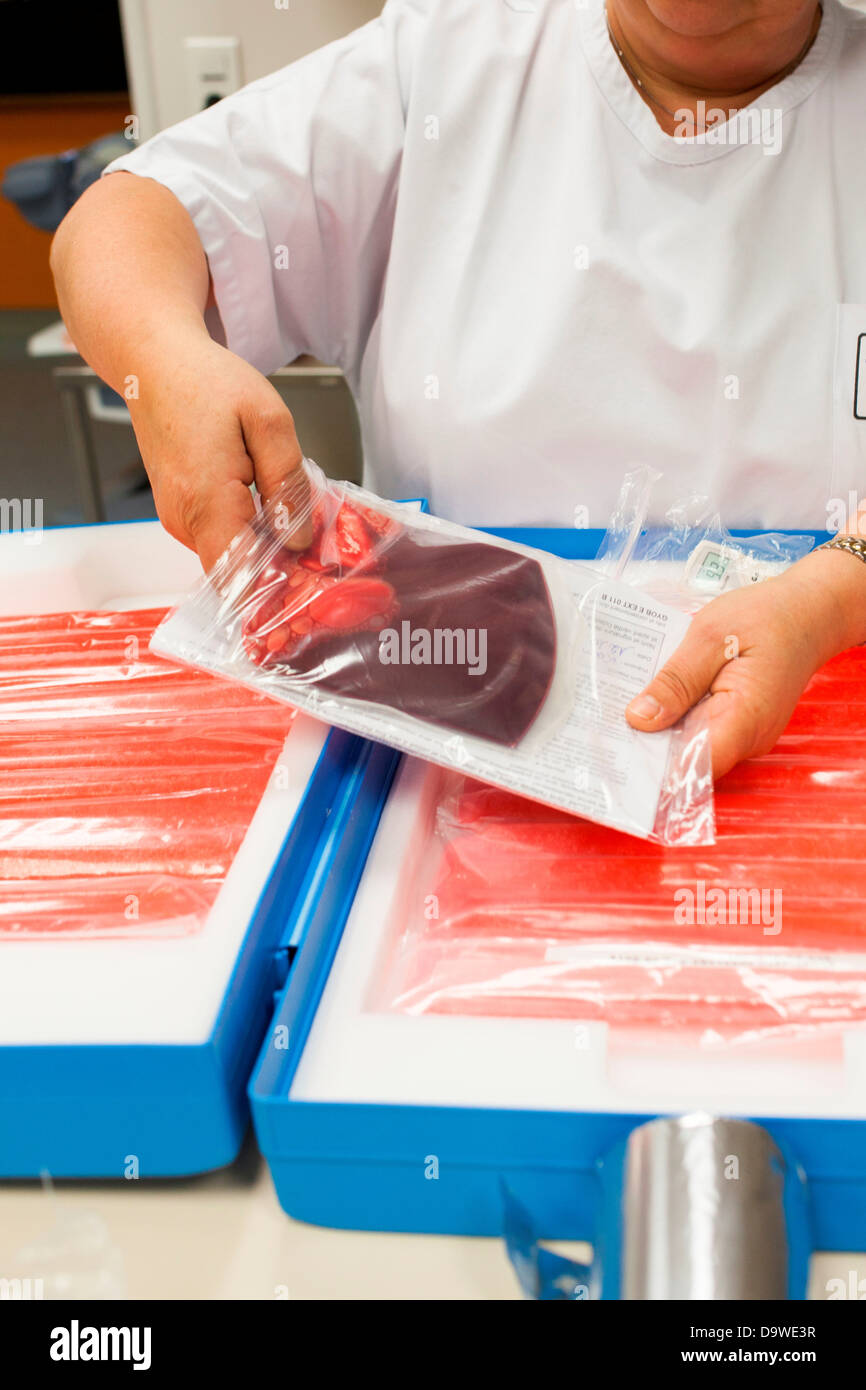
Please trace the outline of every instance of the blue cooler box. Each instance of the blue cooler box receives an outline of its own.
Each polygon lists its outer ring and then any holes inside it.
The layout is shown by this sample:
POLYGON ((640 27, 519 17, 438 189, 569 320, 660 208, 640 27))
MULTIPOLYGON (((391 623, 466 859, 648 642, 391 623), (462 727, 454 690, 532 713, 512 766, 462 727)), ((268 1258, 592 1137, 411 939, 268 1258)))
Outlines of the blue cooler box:
MULTIPOLYGON (((203 929, 175 939, 0 940, 0 1177, 112 1177, 185 1175, 223 1166, 235 1158, 250 1120, 246 1092, 252 1067, 279 991, 288 976, 294 915, 317 875, 322 840, 341 820, 354 792, 356 764, 370 765, 372 751, 360 740, 298 715, 278 761, 280 778, 272 778, 203 929)), ((5 615, 71 610, 140 608, 173 603, 200 575, 198 560, 153 521, 0 536, 0 611, 5 615)))
MULTIPOLYGON (((575 1021, 400 1015, 370 1007, 370 997, 409 846, 430 828, 424 796, 432 773, 423 763, 384 754, 358 767, 354 812, 322 842, 317 886, 299 906, 293 938, 296 956, 275 1008, 250 1087, 255 1128, 285 1211, 302 1220, 335 1227, 490 1236, 503 1233, 503 1181, 531 1215, 535 1229, 548 1237, 592 1240, 598 1227, 600 1162, 634 1127, 658 1116, 698 1110, 759 1120, 808 1175, 813 1245, 823 1250, 866 1248, 866 1036, 853 1030, 846 1037, 844 1059, 793 1069, 781 1059, 730 1050, 705 1055, 662 1041, 646 1055, 608 1056, 604 1024, 588 1024, 595 1046, 575 1048, 575 1021)), ((601 541, 600 531, 508 531, 497 533, 569 558, 590 559, 601 541)))
MULTIPOLYGON (((288 740, 291 793, 276 806, 261 806, 236 861, 239 867, 220 930, 185 941, 148 941, 127 958, 128 942, 4 943, 0 991, 0 1176, 124 1177, 133 1161, 140 1177, 191 1174, 224 1165, 236 1156, 248 1119, 247 1090, 257 1134, 284 1209, 297 1219, 344 1228, 487 1235, 503 1233, 503 1181, 546 1236, 592 1240, 599 1224, 599 1162, 636 1126, 651 1118, 698 1109, 758 1119, 808 1173, 813 1245, 828 1250, 866 1247, 866 1038, 851 1030, 842 1065, 797 1070, 748 1057, 685 1055, 673 1043, 645 1057, 608 1057, 603 1024, 590 1024, 596 1046, 575 1048, 573 1021, 399 1015, 370 1007, 370 994, 409 846, 427 831, 428 766, 299 717, 288 740)), ((152 522, 52 532, 43 546, 27 546, 21 535, 0 538, 0 571, 16 575, 23 611, 131 607, 174 601, 196 577, 197 563, 152 522), (156 592, 128 592, 129 574, 160 575, 156 592)), ((577 560, 596 554, 600 531, 506 531, 498 534, 577 560)))

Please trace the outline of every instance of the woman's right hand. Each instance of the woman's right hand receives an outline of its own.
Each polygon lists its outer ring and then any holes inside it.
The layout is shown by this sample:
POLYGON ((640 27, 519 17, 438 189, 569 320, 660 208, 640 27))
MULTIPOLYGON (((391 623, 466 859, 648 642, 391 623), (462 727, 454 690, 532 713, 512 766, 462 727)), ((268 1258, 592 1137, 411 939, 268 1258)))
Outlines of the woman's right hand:
MULTIPOLYGON (((239 530, 254 517, 255 507, 249 487, 254 481, 263 499, 273 498, 294 469, 301 468, 302 456, 291 414, 276 389, 254 367, 212 340, 201 325, 183 332, 174 329, 168 342, 150 343, 140 379, 125 383, 130 413, 144 465, 149 476, 160 521, 173 536, 197 552, 207 572, 239 530)), ((300 548, 309 541, 303 529, 294 540, 300 548)))

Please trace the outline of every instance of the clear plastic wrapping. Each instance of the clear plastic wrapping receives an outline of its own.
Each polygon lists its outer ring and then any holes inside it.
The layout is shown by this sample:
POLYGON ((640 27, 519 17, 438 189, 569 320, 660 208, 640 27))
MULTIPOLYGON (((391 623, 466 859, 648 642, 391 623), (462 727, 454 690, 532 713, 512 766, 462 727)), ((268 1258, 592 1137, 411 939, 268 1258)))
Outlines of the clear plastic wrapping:
POLYGON ((251 685, 339 727, 640 837, 672 844, 712 843, 712 786, 708 740, 699 712, 673 733, 643 734, 628 727, 623 711, 680 643, 689 618, 608 575, 386 502, 348 484, 331 483, 308 461, 228 549, 207 578, 155 633, 154 650, 251 685))
POLYGON ((762 533, 736 538, 722 526, 719 515, 708 498, 695 494, 678 500, 668 509, 663 524, 651 526, 645 523, 651 507, 652 494, 662 475, 650 468, 638 468, 626 476, 597 557, 603 572, 636 587, 685 612, 694 613, 719 594, 735 588, 746 587, 778 574, 814 548, 812 534, 762 533))
POLYGON ((165 609, 0 618, 0 941, 41 937, 181 935, 199 930, 208 914, 260 800, 291 726, 292 712, 272 701, 154 657, 147 645, 165 609))
POLYGON ((814 678, 774 751, 739 765, 716 785, 717 842, 713 848, 671 848, 638 842, 454 774, 430 775, 426 836, 420 837, 403 872, 401 896, 374 1005, 403 1011, 601 1020, 616 1028, 684 1029, 707 1041, 816 1033, 866 1021, 866 928, 862 912, 862 839, 866 825, 866 651, 857 648, 836 658, 814 678))

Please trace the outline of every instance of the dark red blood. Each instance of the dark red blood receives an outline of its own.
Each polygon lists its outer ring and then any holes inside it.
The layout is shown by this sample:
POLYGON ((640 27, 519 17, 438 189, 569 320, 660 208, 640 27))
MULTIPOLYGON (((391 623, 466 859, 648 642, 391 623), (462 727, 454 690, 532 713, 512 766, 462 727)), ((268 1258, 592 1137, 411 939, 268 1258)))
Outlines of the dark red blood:
POLYGON ((341 565, 348 570, 361 568, 373 557, 373 537, 358 512, 352 509, 348 504, 344 504, 339 511, 335 523, 336 543, 341 565))
POLYGON ((306 554, 301 556, 298 562, 302 567, 312 572, 322 572, 329 568, 320 558, 317 554, 306 554))
POLYGON ((393 540, 402 532, 403 528, 400 523, 382 513, 378 513, 365 506, 358 505, 355 509, 363 519, 370 531, 381 540, 393 540))
POLYGON ((338 557, 332 542, 330 548, 331 554, 323 555, 323 546, 326 541, 327 527, 323 508, 320 502, 313 509, 311 516, 312 539, 310 545, 303 553, 294 556, 294 563, 311 572, 320 573, 336 567, 338 557))
POLYGON ((373 578, 350 578, 324 590, 311 600, 308 606, 310 625, 307 630, 312 632, 314 624, 329 630, 352 630, 361 628, 375 618, 384 623, 393 610, 395 598, 394 590, 387 582, 373 578))
POLYGON ((315 514, 311 548, 288 562, 302 570, 308 582, 297 596, 292 572, 278 607, 262 584, 263 620, 255 606, 244 627, 245 647, 252 659, 335 695, 378 703, 442 727, 509 746, 516 744, 533 724, 550 688, 556 657, 555 621, 543 571, 536 561, 499 546, 480 542, 431 543, 429 532, 417 539, 411 530, 365 506, 344 502, 329 526, 320 507, 315 514), (477 646, 461 660, 422 662, 383 660, 382 632, 393 629, 401 640, 406 622, 411 634, 428 633, 433 644, 436 632, 484 634, 486 669, 480 672, 477 646))

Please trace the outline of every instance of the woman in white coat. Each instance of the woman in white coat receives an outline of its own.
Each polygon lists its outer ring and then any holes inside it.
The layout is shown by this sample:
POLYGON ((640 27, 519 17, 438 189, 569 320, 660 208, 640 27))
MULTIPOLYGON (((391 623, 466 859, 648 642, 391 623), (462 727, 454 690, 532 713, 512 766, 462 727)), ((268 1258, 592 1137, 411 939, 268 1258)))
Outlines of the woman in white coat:
POLYGON ((832 0, 389 0, 378 20, 153 138, 81 198, 57 233, 52 257, 63 316, 82 354, 115 389, 136 381, 129 409, 163 523, 209 566, 251 513, 250 482, 269 495, 301 458, 291 416, 263 375, 306 351, 343 368, 360 404, 367 484, 386 495, 427 495, 435 512, 468 524, 605 524, 624 472, 639 461, 660 468, 668 495, 710 494, 728 526, 836 528, 853 537, 809 555, 776 580, 714 600, 693 623, 685 643, 628 713, 637 728, 664 729, 709 690, 715 772, 774 744, 810 675, 836 652, 866 639, 866 567, 857 512, 866 446, 866 180, 866 22, 832 0))

